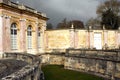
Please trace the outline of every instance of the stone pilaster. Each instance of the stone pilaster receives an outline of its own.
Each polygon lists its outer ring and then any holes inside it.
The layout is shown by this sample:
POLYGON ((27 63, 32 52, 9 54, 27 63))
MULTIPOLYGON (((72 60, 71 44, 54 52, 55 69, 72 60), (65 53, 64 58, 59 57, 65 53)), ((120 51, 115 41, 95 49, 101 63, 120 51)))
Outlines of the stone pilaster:
POLYGON ((45 36, 46 24, 45 22, 42 26, 41 31, 41 53, 44 53, 45 51, 45 43, 46 43, 45 39, 46 37, 45 36))
POLYGON ((38 22, 36 22, 35 26, 36 24, 35 29, 35 46, 34 49, 35 47, 35 52, 37 55, 38 51, 38 22))
POLYGON ((45 42, 46 40, 45 45, 46 45, 45 48, 49 48, 48 42, 49 44, 48 39, 48 35, 49 34, 45 33, 45 42))
POLYGON ((108 41, 108 31, 106 30, 103 31, 104 37, 104 46, 107 45, 108 41))
POLYGON ((88 49, 90 45, 88 44, 90 43, 89 40, 89 31, 86 31, 86 43, 85 47, 88 49))
POLYGON ((118 43, 117 42, 119 49, 120 47, 120 31, 118 31, 117 39, 118 43))
POLYGON ((118 31, 115 31, 115 48, 118 48, 119 47, 118 42, 118 31))
POLYGON ((4 25, 3 19, 3 15, 0 15, 0 59, 1 59, 4 51, 3 50, 3 36, 4 38, 3 31, 3 23, 4 25))
POLYGON ((75 44, 75 48, 78 48, 78 40, 79 42, 78 37, 78 32, 79 31, 75 30, 75 36, 74 34, 75 38, 74 43, 75 44))
POLYGON ((90 36, 89 34, 89 41, 90 47, 92 50, 93 46, 93 40, 94 36, 93 35, 93 31, 91 29, 89 32, 90 36))
POLYGON ((10 20, 11 16, 4 16, 4 26, 3 24, 4 28, 3 27, 4 30, 3 31, 4 35, 3 40, 4 38, 3 42, 4 41, 3 43, 5 44, 3 45, 4 47, 4 52, 10 52, 11 50, 11 42, 10 35, 11 35, 10 31, 11 23, 10 25, 10 20))
POLYGON ((26 52, 27 47, 26 44, 26 30, 25 32, 26 26, 26 19, 20 19, 20 49, 22 52, 26 52))
POLYGON ((74 29, 70 29, 70 48, 74 48, 75 46, 75 42, 74 44, 75 40, 75 36, 74 29))

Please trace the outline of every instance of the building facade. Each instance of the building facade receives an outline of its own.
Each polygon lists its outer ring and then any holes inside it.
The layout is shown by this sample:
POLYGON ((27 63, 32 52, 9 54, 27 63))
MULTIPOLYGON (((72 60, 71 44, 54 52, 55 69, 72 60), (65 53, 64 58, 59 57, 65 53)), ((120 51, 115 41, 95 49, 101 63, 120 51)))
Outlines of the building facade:
POLYGON ((57 30, 46 30, 46 23, 48 19, 45 14, 37 11, 36 10, 22 4, 18 4, 10 1, 11 0, 0 0, 0 52, 1 54, 5 52, 14 52, 27 53, 38 54, 47 52, 51 52, 55 50, 61 50, 65 51, 67 49, 71 49, 69 48, 76 49, 119 49, 120 47, 120 30, 91 30, 93 29, 86 30, 74 29, 74 25, 72 25, 71 29, 57 30))
POLYGON ((9 52, 23 52, 36 54, 41 53, 43 53, 45 48, 44 47, 44 32, 46 28, 46 22, 48 19, 44 13, 38 12, 36 10, 22 4, 18 4, 10 1, 11 0, 0 0, 0 53, 9 52))

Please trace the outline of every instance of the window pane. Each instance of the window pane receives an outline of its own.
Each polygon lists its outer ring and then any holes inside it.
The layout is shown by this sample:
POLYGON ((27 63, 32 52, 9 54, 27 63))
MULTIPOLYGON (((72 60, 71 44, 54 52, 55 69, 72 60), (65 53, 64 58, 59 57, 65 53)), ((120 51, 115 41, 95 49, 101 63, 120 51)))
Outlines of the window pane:
POLYGON ((17 35, 17 30, 14 30, 14 35, 17 35))
POLYGON ((13 49, 17 49, 17 30, 16 23, 13 23, 11 26, 11 48, 13 49))
POLYGON ((13 29, 11 29, 11 35, 13 35, 14 31, 13 33, 13 29))
POLYGON ((40 32, 38 32, 38 36, 40 36, 40 32))
POLYGON ((32 32, 30 32, 30 36, 32 36, 32 32))
POLYGON ((29 36, 29 31, 27 31, 27 35, 29 36))
POLYGON ((30 24, 27 29, 27 43, 28 49, 31 49, 32 47, 32 28, 30 24))

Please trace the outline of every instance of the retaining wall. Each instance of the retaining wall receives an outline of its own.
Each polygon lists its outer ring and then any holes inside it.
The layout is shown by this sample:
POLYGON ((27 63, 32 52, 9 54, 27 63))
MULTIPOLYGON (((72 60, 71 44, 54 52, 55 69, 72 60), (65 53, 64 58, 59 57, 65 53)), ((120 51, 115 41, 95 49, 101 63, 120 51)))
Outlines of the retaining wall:
POLYGON ((107 78, 107 79, 116 80, 120 80, 120 51, 108 51, 96 50, 98 51, 94 50, 76 50, 72 49, 74 50, 70 49, 72 50, 67 50, 67 52, 65 56, 67 57, 65 57, 65 61, 64 65, 65 69, 70 69, 80 71, 85 72, 96 75, 107 78))
POLYGON ((46 64, 53 64, 60 65, 64 65, 65 56, 66 55, 61 53, 53 54, 55 53, 50 54, 46 53, 48 54, 41 55, 40 59, 41 58, 42 59, 41 63, 46 64))
POLYGON ((98 76, 103 77, 106 79, 115 80, 120 80, 120 51, 118 50, 91 50, 75 49, 68 49, 64 52, 59 52, 59 50, 54 50, 53 52, 42 55, 41 54, 42 63, 51 64, 64 65, 65 70, 66 69, 69 69, 79 71, 88 73, 93 74, 98 76))

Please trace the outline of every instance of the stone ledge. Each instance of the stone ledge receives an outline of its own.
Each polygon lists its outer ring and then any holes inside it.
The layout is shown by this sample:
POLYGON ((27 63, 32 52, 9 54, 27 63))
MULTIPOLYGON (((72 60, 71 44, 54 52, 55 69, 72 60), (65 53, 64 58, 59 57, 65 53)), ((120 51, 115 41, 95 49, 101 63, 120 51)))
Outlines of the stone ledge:
POLYGON ((28 65, 24 67, 20 70, 14 73, 13 73, 10 75, 3 78, 1 79, 4 80, 14 80, 23 78, 29 75, 32 75, 34 71, 35 73, 38 67, 39 69, 38 65, 40 64, 37 63, 33 65, 28 65))
POLYGON ((2 59, 4 60, 0 60, 0 79, 5 76, 7 75, 11 75, 10 74, 15 72, 19 70, 28 64, 28 63, 20 60, 10 59, 2 59))
POLYGON ((24 67, 21 67, 23 68, 18 71, 14 72, 11 74, 7 76, 2 78, 2 80, 24 80, 22 79, 27 80, 34 80, 32 79, 37 80, 40 78, 40 71, 41 73, 40 65, 41 63, 40 58, 35 55, 22 53, 4 53, 2 58, 5 59, 10 59, 21 60, 25 62, 30 63, 24 67))

